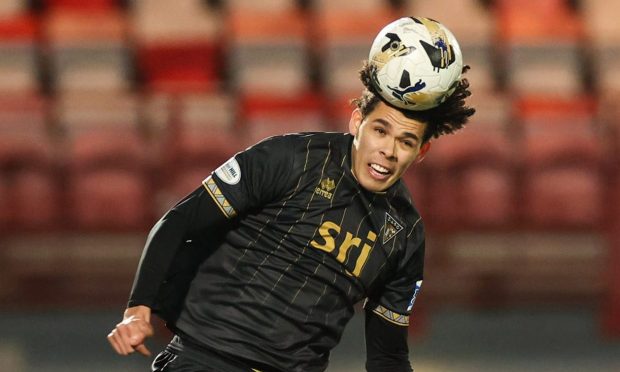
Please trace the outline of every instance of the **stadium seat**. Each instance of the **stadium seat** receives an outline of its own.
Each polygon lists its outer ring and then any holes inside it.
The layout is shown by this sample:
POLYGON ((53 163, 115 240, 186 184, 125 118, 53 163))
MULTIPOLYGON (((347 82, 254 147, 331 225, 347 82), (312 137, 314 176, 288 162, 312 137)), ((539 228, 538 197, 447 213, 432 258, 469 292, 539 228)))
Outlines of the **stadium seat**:
POLYGON ((73 10, 93 12, 106 11, 118 8, 123 0, 90 0, 86 1, 78 0, 42 0, 46 8, 52 10, 73 10))
POLYGON ((362 9, 343 9, 327 7, 317 12, 313 29, 314 33, 312 41, 318 61, 318 70, 323 88, 329 99, 338 99, 352 92, 359 94, 363 86, 359 78, 358 72, 362 67, 363 61, 367 59, 370 47, 377 33, 387 24, 397 18, 396 12, 387 7, 376 11, 370 11, 362 9))
POLYGON ((317 131, 324 130, 325 126, 322 97, 314 93, 307 93, 303 95, 286 97, 262 95, 248 95, 241 98, 240 130, 244 132, 244 145, 249 146, 269 136, 298 132, 317 131))
POLYGON ((620 26, 615 15, 620 11, 620 4, 617 2, 613 2, 602 0, 589 0, 580 2, 582 12, 586 30, 588 37, 588 50, 594 69, 594 78, 597 88, 602 92, 608 91, 615 92, 620 92, 620 26))
POLYGON ((487 130, 473 127, 463 129, 457 136, 442 138, 435 143, 428 156, 426 165, 431 167, 429 190, 430 215, 436 226, 441 229, 504 228, 515 223, 514 203, 515 199, 514 181, 515 177, 514 158, 514 147, 509 140, 508 134, 499 130, 487 130))
POLYGON ((299 1, 283 0, 266 0, 258 2, 243 0, 226 0, 226 8, 233 13, 238 12, 267 12, 271 13, 288 12, 296 10, 300 10, 299 1))
POLYGON ((228 20, 229 40, 226 44, 226 49, 229 59, 229 70, 233 88, 240 94, 258 94, 265 93, 269 94, 292 95, 301 94, 312 88, 312 82, 310 78, 311 62, 308 43, 309 31, 309 17, 301 11, 293 8, 289 10, 277 11, 256 10, 252 11, 238 9, 230 13, 228 20))
POLYGON ((48 126, 47 103, 39 96, 0 96, 0 177, 2 181, 3 200, 7 208, 3 214, 11 220, 6 225, 16 231, 57 227, 60 208, 58 174, 55 142, 48 126))
POLYGON ((464 64, 472 66, 466 77, 477 91, 484 90, 492 90, 496 88, 497 84, 495 80, 495 63, 494 50, 497 25, 492 12, 478 0, 464 0, 456 2, 448 0, 438 0, 433 1, 408 1, 405 14, 428 17, 443 23, 456 37, 462 52, 464 64), (452 11, 446 12, 446 8, 452 11))
POLYGON ((28 10, 28 5, 26 1, 22 0, 5 0, 0 3, 0 18, 5 19, 11 18, 22 15, 28 10))
POLYGON ((610 179, 609 190, 607 201, 608 210, 606 215, 607 219, 606 228, 606 236, 608 240, 607 261, 606 270, 603 275, 606 281, 607 291, 603 300, 602 313, 602 319, 603 333, 610 337, 620 338, 620 272, 618 268, 620 264, 620 158, 616 157, 616 159, 610 179))
POLYGON ((550 94, 567 97, 585 91, 584 58, 581 47, 584 42, 584 32, 582 20, 574 10, 563 0, 525 1, 503 0, 496 2, 496 9, 499 25, 500 55, 504 62, 507 88, 519 94, 550 94))
POLYGON ((158 196, 156 200, 157 212, 164 212, 182 197, 200 185, 201 181, 226 160, 242 148, 244 132, 236 129, 237 119, 237 105, 231 95, 219 93, 209 93, 207 94, 182 94, 178 95, 160 94, 150 95, 145 106, 145 118, 148 117, 150 136, 157 147, 158 173, 155 181, 158 186, 158 196))
POLYGON ((512 227, 516 221, 515 204, 516 191, 515 187, 516 173, 515 159, 517 150, 512 138, 508 97, 503 94, 482 93, 470 104, 477 108, 477 112, 464 129, 453 136, 443 136, 433 143, 424 163, 429 168, 428 201, 430 206, 429 217, 434 225, 439 229, 494 229, 512 227))
POLYGON ((137 64, 139 71, 139 77, 147 91, 180 92, 212 91, 219 88, 222 76, 222 44, 225 36, 222 32, 222 16, 218 11, 206 6, 206 2, 198 0, 186 0, 171 2, 164 0, 145 0, 135 2, 131 20, 133 28, 132 36, 136 44, 137 64))
POLYGON ((521 201, 522 215, 528 225, 551 228, 575 228, 588 229, 597 228, 602 221, 603 215, 603 202, 605 194, 604 162, 607 146, 604 140, 597 131, 594 124, 594 108, 592 100, 581 97, 569 100, 523 99, 517 103, 519 129, 522 131, 521 143, 523 159, 522 170, 523 179, 521 201))
POLYGON ((8 192, 5 178, 0 180, 0 235, 10 230, 9 229, 10 216, 9 203, 10 197, 8 192))
POLYGON ((33 94, 39 91, 39 80, 37 35, 38 29, 38 25, 34 17, 24 12, 17 14, 4 17, 0 17, 0 93, 9 94, 17 93, 20 94, 33 94))
POLYGON ((46 13, 43 23, 44 35, 49 46, 51 78, 54 90, 59 92, 70 91, 101 91, 120 92, 129 90, 131 86, 129 52, 127 44, 127 24, 125 15, 118 11, 113 10, 89 13, 73 10, 57 10, 46 13))
POLYGON ((76 228, 89 230, 112 229, 124 230, 141 228, 152 214, 148 198, 152 187, 150 180, 151 158, 144 131, 139 125, 138 105, 134 96, 128 95, 84 94, 68 94, 59 98, 56 107, 57 124, 64 135, 63 144, 66 167, 67 205, 70 220, 76 228))

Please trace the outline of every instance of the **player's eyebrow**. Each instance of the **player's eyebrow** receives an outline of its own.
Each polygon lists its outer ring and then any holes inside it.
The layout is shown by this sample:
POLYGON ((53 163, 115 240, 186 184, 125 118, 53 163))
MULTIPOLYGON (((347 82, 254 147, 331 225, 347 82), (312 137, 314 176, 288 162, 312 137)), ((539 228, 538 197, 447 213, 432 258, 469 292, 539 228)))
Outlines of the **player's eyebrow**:
MULTIPOLYGON (((417 141, 421 140, 420 139, 416 134, 408 131, 404 131, 400 136, 400 137, 404 137, 411 138, 417 141)), ((391 123, 386 120, 382 118, 378 118, 373 121, 384 126, 390 129, 392 128, 392 127, 391 123)))

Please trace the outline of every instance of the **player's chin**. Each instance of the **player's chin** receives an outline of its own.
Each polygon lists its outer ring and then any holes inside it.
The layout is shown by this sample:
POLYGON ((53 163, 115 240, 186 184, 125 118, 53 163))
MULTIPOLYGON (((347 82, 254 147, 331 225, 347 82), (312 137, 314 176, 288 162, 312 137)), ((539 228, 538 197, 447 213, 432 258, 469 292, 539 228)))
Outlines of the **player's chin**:
POLYGON ((393 179, 393 177, 390 177, 384 180, 378 180, 371 178, 362 184, 363 187, 367 190, 371 192, 383 192, 385 191, 395 183, 396 179, 393 179))

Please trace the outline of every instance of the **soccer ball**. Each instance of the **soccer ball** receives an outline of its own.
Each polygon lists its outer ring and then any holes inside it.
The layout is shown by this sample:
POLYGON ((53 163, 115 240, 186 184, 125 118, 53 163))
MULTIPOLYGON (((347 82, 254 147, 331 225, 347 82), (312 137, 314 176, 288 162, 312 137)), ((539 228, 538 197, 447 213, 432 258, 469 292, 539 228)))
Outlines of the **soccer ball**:
POLYGON ((372 68, 372 84, 387 102, 399 108, 418 111, 433 108, 442 103, 455 89, 461 76, 463 64, 461 50, 455 37, 444 25, 432 19, 420 17, 403 17, 385 26, 376 37, 371 47, 368 60, 372 68))

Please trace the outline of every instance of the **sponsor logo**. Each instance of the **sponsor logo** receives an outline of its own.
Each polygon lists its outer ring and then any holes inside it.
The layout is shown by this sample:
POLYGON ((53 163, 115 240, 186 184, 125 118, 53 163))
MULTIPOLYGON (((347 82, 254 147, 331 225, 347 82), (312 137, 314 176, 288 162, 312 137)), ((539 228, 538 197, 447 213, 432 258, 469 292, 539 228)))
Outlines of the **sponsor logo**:
POLYGON ((407 311, 411 311, 413 307, 417 296, 421 288, 422 282, 424 281, 420 280, 416 282, 415 290, 407 308, 407 311))
POLYGON ((372 231, 368 231, 365 239, 345 230, 337 223, 327 220, 318 228, 318 235, 309 243, 312 247, 326 252, 335 256, 337 261, 343 264, 347 267, 346 274, 359 277, 368 259, 377 237, 376 233, 372 231), (350 269, 354 270, 351 273, 350 269))
POLYGON ((385 219, 384 231, 383 236, 383 244, 385 244, 389 241, 401 231, 403 230, 403 225, 401 224, 394 218, 386 212, 385 219))
POLYGON ((322 179, 319 185, 315 189, 315 193, 327 199, 331 200, 333 196, 332 192, 335 188, 335 181, 329 178, 325 178, 323 179, 322 179))
POLYGON ((215 170, 215 174, 217 175, 219 179, 225 183, 230 185, 234 185, 238 183, 241 178, 241 174, 239 165, 236 159, 234 157, 225 162, 225 163, 215 170))

